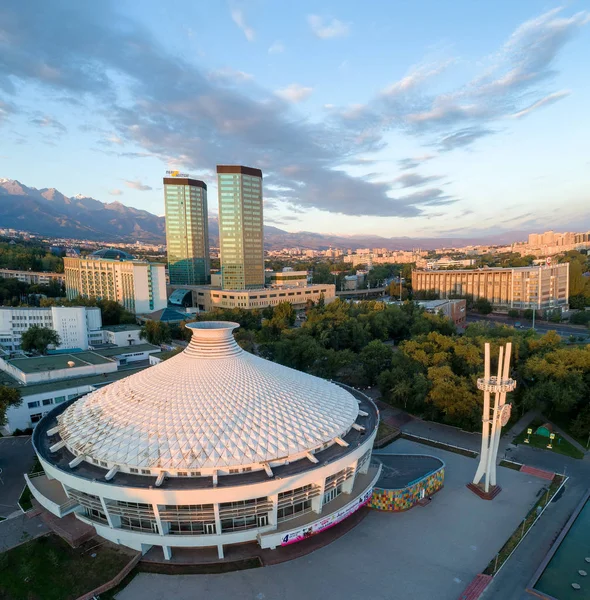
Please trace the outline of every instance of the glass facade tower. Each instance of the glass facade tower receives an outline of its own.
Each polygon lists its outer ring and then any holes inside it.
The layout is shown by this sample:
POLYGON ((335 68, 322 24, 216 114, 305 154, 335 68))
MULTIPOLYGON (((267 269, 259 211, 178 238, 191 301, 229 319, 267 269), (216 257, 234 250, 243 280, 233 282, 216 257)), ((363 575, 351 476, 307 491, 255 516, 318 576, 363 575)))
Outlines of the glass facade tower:
POLYGON ((170 285, 201 285, 210 283, 210 268, 207 199, 207 187, 204 182, 187 178, 170 177, 163 180, 164 184, 166 223, 166 236, 170 285))
POLYGON ((265 282, 263 244, 263 219, 262 170, 243 166, 234 166, 218 165, 219 229, 222 281, 223 289, 239 290, 263 287, 265 282))

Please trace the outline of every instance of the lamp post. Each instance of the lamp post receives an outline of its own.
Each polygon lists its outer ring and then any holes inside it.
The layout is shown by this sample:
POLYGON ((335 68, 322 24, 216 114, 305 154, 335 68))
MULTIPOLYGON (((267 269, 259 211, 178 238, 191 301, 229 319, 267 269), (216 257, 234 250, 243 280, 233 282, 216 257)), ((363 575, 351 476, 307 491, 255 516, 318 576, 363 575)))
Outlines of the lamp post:
POLYGON ((532 433, 532 428, 528 428, 527 431, 527 437, 524 441, 524 443, 530 443, 530 436, 532 433))

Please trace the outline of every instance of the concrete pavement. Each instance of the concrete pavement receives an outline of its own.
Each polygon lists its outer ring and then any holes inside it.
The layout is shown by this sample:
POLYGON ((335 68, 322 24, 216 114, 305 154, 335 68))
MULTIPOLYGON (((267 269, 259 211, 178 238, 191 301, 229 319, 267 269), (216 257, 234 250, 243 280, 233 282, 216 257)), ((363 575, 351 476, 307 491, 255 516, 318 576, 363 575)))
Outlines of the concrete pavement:
POLYGON ((50 532, 39 516, 29 518, 22 513, 20 515, 0 522, 0 553, 20 544, 50 532))

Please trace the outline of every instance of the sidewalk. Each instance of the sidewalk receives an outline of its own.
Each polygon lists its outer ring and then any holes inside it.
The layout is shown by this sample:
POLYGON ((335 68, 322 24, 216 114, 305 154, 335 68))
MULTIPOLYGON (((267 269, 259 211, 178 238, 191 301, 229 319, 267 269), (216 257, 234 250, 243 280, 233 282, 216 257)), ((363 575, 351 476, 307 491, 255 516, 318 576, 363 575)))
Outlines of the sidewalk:
POLYGON ((45 534, 49 532, 48 528, 42 521, 39 516, 29 518, 24 514, 20 515, 0 522, 0 552, 2 552, 45 534))

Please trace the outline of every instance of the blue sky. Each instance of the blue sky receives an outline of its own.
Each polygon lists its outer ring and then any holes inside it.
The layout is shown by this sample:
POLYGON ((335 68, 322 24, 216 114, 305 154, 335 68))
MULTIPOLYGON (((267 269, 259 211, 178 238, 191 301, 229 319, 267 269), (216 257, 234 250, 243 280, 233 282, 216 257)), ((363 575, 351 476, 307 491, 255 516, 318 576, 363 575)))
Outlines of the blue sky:
POLYGON ((564 5, 529 0, 488 2, 393 1, 283 2, 276 0, 213 1, 23 2, 4 0, 0 5, 0 175, 36 187, 55 187, 67 195, 82 194, 163 214, 162 178, 168 169, 181 169, 209 183, 209 213, 216 214, 215 164, 239 163, 262 168, 265 175, 265 221, 283 229, 352 234, 471 237, 509 230, 585 230, 590 228, 590 71, 590 13, 586 2, 572 0, 564 5))

